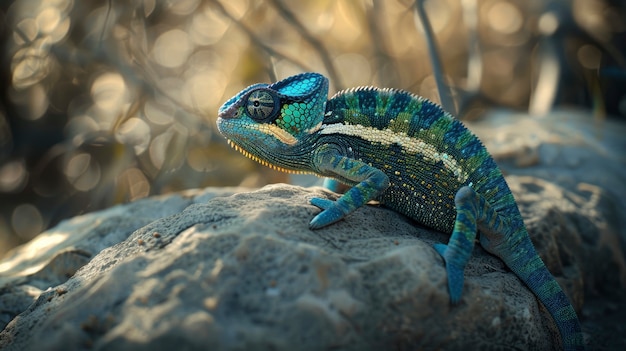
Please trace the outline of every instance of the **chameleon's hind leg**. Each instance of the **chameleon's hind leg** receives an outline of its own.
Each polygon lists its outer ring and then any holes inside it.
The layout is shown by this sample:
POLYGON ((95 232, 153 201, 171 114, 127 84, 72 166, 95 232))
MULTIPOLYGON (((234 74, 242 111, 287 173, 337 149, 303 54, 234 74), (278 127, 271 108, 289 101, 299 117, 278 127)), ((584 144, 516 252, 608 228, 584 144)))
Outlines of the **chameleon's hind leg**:
MULTIPOLYGON (((503 219, 498 214, 481 195, 477 193, 469 186, 460 188, 455 197, 456 217, 453 232, 447 245, 443 244, 435 244, 434 248, 441 255, 445 262, 448 279, 448 285, 451 303, 456 303, 460 301, 464 282, 464 269, 471 255, 473 249, 478 228, 490 234, 500 231, 503 227, 503 219)), ((487 236, 481 235, 481 242, 485 241, 484 245, 495 244, 487 242, 487 236)))

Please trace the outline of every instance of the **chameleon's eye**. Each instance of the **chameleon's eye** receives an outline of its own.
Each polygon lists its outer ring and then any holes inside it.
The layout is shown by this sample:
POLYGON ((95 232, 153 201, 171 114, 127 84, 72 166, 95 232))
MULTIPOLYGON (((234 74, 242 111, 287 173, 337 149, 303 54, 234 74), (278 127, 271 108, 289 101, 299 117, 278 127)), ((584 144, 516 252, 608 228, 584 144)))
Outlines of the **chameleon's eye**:
POLYGON ((247 113, 251 118, 259 122, 271 122, 277 117, 280 110, 280 99, 278 95, 271 90, 263 89, 253 91, 248 97, 246 105, 247 113))

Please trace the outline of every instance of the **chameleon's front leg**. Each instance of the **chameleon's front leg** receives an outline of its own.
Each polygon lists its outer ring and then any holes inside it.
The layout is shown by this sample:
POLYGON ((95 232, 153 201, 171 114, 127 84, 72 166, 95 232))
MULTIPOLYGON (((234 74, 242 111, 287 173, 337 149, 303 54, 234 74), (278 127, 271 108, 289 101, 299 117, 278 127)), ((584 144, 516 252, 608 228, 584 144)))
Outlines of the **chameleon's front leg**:
POLYGON ((314 161, 320 173, 326 176, 342 179, 349 180, 358 184, 353 187, 345 193, 336 201, 318 198, 310 199, 310 203, 324 210, 313 218, 310 224, 310 229, 317 229, 331 224, 340 220, 376 197, 388 188, 389 184, 389 178, 384 172, 361 161, 344 156, 337 150, 327 145, 324 149, 317 151, 314 157, 314 161))

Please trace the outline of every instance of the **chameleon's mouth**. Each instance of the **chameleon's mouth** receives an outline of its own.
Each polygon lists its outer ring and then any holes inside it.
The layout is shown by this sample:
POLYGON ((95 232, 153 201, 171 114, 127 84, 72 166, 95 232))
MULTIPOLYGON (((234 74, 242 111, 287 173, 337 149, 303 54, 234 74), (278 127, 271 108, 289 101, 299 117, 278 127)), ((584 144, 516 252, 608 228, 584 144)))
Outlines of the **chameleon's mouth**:
POLYGON ((242 147, 241 147, 231 140, 227 138, 227 143, 233 148, 241 153, 245 156, 263 165, 275 170, 287 173, 294 174, 305 174, 310 172, 292 170, 280 167, 270 163, 267 161, 258 157, 247 151, 242 147))
POLYGON ((233 130, 246 130, 251 133, 260 134, 267 136, 271 136, 283 144, 288 146, 292 146, 298 143, 298 139, 290 133, 271 123, 254 123, 249 120, 243 120, 236 118, 226 118, 218 115, 217 123, 218 131, 228 138, 229 135, 234 135, 233 130))

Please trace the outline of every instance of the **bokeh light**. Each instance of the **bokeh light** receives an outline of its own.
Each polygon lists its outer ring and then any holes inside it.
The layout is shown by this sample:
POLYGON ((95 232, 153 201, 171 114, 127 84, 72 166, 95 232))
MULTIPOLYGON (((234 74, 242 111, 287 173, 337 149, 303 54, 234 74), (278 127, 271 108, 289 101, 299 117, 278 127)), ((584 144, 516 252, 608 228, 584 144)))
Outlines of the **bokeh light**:
POLYGON ((39 210, 37 207, 31 204, 20 204, 14 208, 11 217, 11 221, 13 229, 18 236, 24 239, 30 239, 37 235, 44 228, 43 223, 43 219, 39 210))
POLYGON ((522 14, 518 9, 518 8, 508 1, 501 1, 496 3, 488 10, 487 15, 488 23, 493 30, 505 34, 511 34, 521 30, 523 23, 523 18, 522 14))

